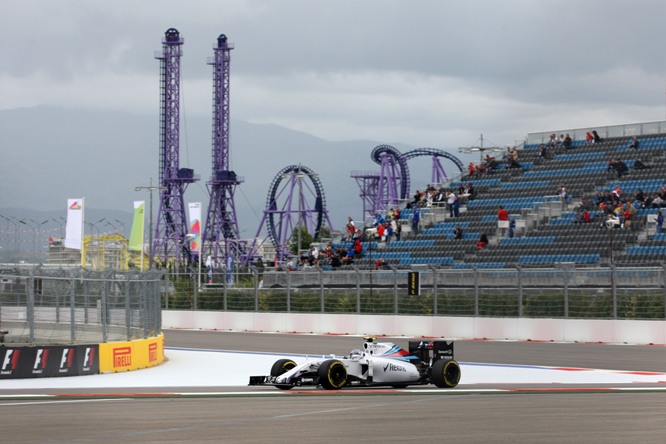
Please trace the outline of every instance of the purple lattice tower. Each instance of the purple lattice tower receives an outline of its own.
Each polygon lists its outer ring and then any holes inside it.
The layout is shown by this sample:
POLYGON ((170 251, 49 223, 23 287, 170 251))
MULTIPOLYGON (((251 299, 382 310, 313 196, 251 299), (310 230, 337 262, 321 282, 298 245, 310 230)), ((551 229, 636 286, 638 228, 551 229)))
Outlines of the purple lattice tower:
POLYGON ((159 177, 160 183, 160 205, 156 224, 152 256, 164 264, 168 262, 175 266, 183 266, 191 263, 192 258, 187 237, 188 227, 184 201, 184 193, 188 184, 197 181, 192 169, 179 167, 180 75, 180 61, 182 54, 181 48, 183 41, 176 29, 170 28, 165 33, 162 52, 156 54, 155 58, 161 61, 161 108, 159 177))
POLYGON ((213 259, 213 264, 225 264, 230 256, 237 258, 243 255, 244 246, 240 242, 238 225, 234 199, 235 187, 243 181, 230 168, 229 156, 230 152, 229 134, 230 120, 230 52, 233 48, 233 44, 227 40, 226 35, 222 34, 217 38, 217 45, 214 49, 214 57, 208 62, 214 68, 213 83, 214 88, 213 95, 214 109, 212 143, 212 175, 210 180, 207 184, 210 196, 206 221, 203 233, 203 248, 213 259))

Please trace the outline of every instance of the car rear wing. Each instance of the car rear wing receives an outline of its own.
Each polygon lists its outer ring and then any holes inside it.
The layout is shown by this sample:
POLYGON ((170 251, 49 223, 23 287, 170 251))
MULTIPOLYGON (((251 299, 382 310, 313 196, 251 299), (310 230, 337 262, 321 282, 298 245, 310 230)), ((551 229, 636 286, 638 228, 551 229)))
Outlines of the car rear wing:
POLYGON ((420 361, 433 363, 439 360, 454 360, 454 342, 446 340, 435 340, 433 341, 409 341, 409 350, 410 354, 419 357, 420 361))

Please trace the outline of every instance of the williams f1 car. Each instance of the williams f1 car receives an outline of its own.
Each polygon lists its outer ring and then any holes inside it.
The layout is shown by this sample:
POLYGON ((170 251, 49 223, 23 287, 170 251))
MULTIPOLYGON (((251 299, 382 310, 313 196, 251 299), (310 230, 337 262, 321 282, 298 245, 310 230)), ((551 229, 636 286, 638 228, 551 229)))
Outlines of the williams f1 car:
POLYGON ((347 387, 391 386, 395 388, 403 388, 409 385, 423 385, 431 383, 440 388, 454 388, 458 383, 461 376, 460 365, 454 360, 453 342, 444 340, 422 341, 410 341, 408 351, 390 342, 376 342, 374 338, 366 338, 362 350, 358 349, 352 350, 348 356, 337 357, 333 355, 315 359, 307 359, 305 363, 297 364, 293 359, 280 359, 274 363, 268 376, 250 376, 249 385, 270 385, 285 390, 302 386, 320 386, 328 390, 335 390, 347 387))

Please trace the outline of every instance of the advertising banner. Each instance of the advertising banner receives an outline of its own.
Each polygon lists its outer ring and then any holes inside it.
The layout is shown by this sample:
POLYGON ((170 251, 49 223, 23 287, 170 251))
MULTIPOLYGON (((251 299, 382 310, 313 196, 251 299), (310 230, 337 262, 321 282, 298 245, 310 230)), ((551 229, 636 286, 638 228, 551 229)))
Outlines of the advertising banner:
POLYGON ((86 375, 99 373, 99 347, 97 343, 92 345, 52 346, 22 347, 6 347, 0 349, 0 379, 27 378, 86 375))
POLYGON ((189 211, 189 222, 188 237, 190 244, 190 248, 191 252, 200 252, 201 248, 201 204, 200 202, 188 203, 189 211))
POLYGON ((164 335, 162 334, 157 337, 127 342, 122 342, 104 343, 100 344, 100 373, 119 372, 139 369, 157 365, 164 361, 164 335))
POLYGON ((145 209, 145 201, 134 201, 134 213, 133 222, 130 235, 128 248, 129 250, 143 252, 144 242, 144 223, 145 219, 144 215, 145 209))
POLYGON ((421 294, 420 272, 408 272, 408 295, 413 296, 417 296, 421 294))
POLYGON ((84 221, 84 198, 78 198, 76 199, 68 199, 67 208, 67 215, 65 239, 65 247, 68 248, 81 250, 82 246, 84 221))

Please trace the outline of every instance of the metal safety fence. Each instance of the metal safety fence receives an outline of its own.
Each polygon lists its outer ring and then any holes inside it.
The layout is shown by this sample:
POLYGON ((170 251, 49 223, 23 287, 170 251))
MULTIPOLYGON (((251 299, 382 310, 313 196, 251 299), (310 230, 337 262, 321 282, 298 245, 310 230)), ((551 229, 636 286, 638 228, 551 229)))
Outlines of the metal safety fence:
POLYGON ((154 336, 161 332, 161 294, 166 288, 163 272, 156 271, 142 272, 121 272, 113 271, 97 272, 78 269, 30 268, 0 269, 0 330, 4 333, 2 339, 13 344, 68 344, 125 341, 154 336))
POLYGON ((576 268, 565 265, 553 268, 470 269, 466 270, 440 269, 433 267, 415 267, 410 270, 395 269, 374 271, 355 269, 328 271, 317 269, 293 271, 275 271, 271 269, 252 269, 244 273, 238 272, 216 274, 206 283, 200 285, 198 276, 169 276, 173 285, 165 295, 163 307, 168 309, 195 310, 373 314, 554 318, 607 319, 666 319, 666 272, 664 267, 621 268, 617 267, 576 268))

